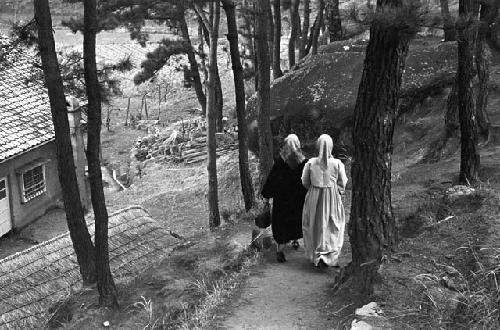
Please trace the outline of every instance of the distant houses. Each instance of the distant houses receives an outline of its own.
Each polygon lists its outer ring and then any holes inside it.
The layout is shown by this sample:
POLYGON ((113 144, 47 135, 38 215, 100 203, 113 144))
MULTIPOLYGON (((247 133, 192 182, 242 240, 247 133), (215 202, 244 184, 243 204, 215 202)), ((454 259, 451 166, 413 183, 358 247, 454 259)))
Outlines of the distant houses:
MULTIPOLYGON (((14 229, 23 227, 38 218, 51 208, 55 207, 62 196, 61 189, 58 178, 55 137, 47 91, 42 81, 30 81, 34 55, 27 49, 17 47, 8 52, 0 61, 0 237, 14 229)), ((0 47, 6 47, 10 41, 6 38, 0 36, 0 47)))

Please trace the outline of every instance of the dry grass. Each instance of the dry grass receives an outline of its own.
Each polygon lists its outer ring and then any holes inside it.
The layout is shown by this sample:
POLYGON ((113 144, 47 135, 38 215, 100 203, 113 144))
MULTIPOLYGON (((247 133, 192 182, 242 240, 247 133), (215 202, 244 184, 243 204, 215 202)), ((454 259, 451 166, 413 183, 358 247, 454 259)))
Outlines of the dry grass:
POLYGON ((118 282, 119 298, 122 308, 118 311, 110 311, 96 307, 97 292, 93 290, 74 295, 57 307, 60 312, 54 325, 68 329, 93 329, 101 327, 107 321, 113 328, 128 329, 179 329, 209 328, 214 320, 213 316, 248 275, 251 268, 260 262, 260 255, 234 241, 235 236, 241 235, 241 231, 249 231, 250 227, 242 222, 213 232, 204 232, 193 238, 188 248, 180 248, 167 258, 138 276, 133 281, 125 283, 118 282))
POLYGON ((235 262, 231 262, 230 266, 234 270, 231 272, 225 272, 223 276, 215 280, 211 280, 206 276, 193 282, 193 285, 198 289, 201 298, 198 305, 191 308, 190 312, 187 307, 179 322, 178 329, 205 329, 213 325, 215 312, 224 305, 238 287, 250 274, 249 270, 254 266, 260 262, 260 255, 253 251, 247 251, 238 258, 235 262))

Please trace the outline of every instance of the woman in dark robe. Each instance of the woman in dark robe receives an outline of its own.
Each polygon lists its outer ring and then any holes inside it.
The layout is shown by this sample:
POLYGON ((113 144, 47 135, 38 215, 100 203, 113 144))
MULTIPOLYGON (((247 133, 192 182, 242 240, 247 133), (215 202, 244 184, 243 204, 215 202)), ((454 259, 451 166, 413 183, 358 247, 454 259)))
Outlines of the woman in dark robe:
POLYGON ((278 262, 285 262, 284 248, 288 242, 293 241, 292 245, 296 250, 298 247, 298 239, 302 238, 302 212, 305 196, 307 191, 303 186, 301 180, 302 171, 307 161, 301 151, 299 138, 294 134, 290 134, 285 138, 283 147, 281 148, 280 155, 275 161, 262 190, 261 194, 265 199, 273 198, 272 219, 272 229, 273 237, 278 245, 277 254, 277 258, 278 262))

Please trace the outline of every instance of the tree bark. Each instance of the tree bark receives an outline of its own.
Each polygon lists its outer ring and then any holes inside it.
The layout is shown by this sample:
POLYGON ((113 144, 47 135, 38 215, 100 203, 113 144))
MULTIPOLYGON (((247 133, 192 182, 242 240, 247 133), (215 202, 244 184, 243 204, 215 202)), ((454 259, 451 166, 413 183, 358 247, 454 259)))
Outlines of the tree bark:
POLYGON ((217 92, 216 88, 217 72, 217 46, 220 15, 220 8, 218 0, 208 4, 212 6, 213 14, 213 18, 211 22, 210 34, 209 59, 208 102, 208 123, 207 138, 208 160, 208 169, 209 185, 208 192, 209 214, 209 225, 212 230, 220 225, 220 217, 218 203, 218 188, 216 154, 216 129, 217 107, 217 92))
POLYGON ((83 47, 84 61, 84 74, 88 103, 88 121, 87 154, 89 178, 91 194, 91 198, 95 220, 95 258, 97 277, 97 286, 99 293, 99 304, 110 307, 118 308, 117 291, 112 276, 109 264, 108 229, 108 216, 103 188, 100 158, 100 138, 102 117, 100 88, 97 73, 95 46, 96 36, 98 27, 97 16, 97 5, 96 0, 84 0, 84 43, 83 47))
POLYGON ((251 177, 249 168, 248 151, 248 132, 246 119, 245 102, 245 94, 243 74, 243 70, 240 57, 238 45, 238 35, 235 11, 235 5, 233 0, 222 0, 223 8, 226 14, 228 31, 227 38, 229 43, 232 67, 234 80, 235 92, 236 110, 238 125, 239 164, 240 180, 245 206, 245 210, 248 211, 253 207, 255 200, 251 177))
POLYGON ((310 18, 310 0, 304 0, 304 13, 303 24, 301 32, 301 36, 299 42, 299 52, 298 56, 299 60, 305 57, 306 55, 306 50, 309 32, 310 18))
MULTIPOLYGON (((223 132, 224 127, 223 126, 223 94, 219 71, 218 68, 218 64, 216 68, 214 83, 215 81, 216 98, 215 103, 216 101, 216 128, 217 132, 223 132)), ((217 49, 217 44, 216 47, 217 49)))
POLYGON ((321 27, 323 23, 323 14, 325 6, 324 1, 325 0, 319 0, 319 8, 317 20, 317 24, 314 27, 314 29, 312 35, 312 54, 315 55, 317 54, 318 46, 318 40, 320 35, 321 27))
POLYGON ((248 56, 246 59, 250 60, 254 69, 255 67, 255 62, 254 64, 255 56, 254 39, 255 35, 254 30, 254 25, 255 15, 252 8, 251 1, 243 1, 242 5, 246 7, 246 11, 241 15, 243 24, 240 26, 242 34, 245 40, 244 44, 245 44, 248 50, 248 56))
MULTIPOLYGON (((198 20, 198 32, 199 42, 198 51, 200 55, 201 61, 201 67, 203 74, 204 77, 203 84, 205 95, 207 94, 206 85, 206 84, 208 80, 208 72, 206 64, 206 55, 204 49, 204 40, 205 42, 204 33, 204 27, 203 23, 199 17, 198 20)), ((206 112, 202 115, 206 117, 206 112)))
POLYGON ((455 41, 456 39, 456 34, 455 27, 452 16, 451 15, 449 11, 449 0, 440 0, 440 3, 441 13, 443 21, 444 37, 445 41, 455 41))
MULTIPOLYGON (((295 65, 295 52, 297 39, 300 33, 299 29, 300 25, 299 18, 300 20, 299 11, 299 0, 291 0, 290 13, 290 21, 291 29, 289 42, 288 47, 288 52, 289 68, 292 69, 295 65)), ((257 38, 257 32, 256 35, 257 38)))
POLYGON ((206 112, 207 103, 206 96, 203 90, 203 85, 201 81, 198 65, 193 47, 191 41, 187 24, 184 14, 185 11, 183 7, 180 7, 179 12, 179 23, 180 31, 184 40, 191 46, 187 48, 187 57, 190 65, 190 69, 193 79, 193 83, 196 95, 202 109, 202 115, 205 116, 206 112))
POLYGON ((326 14, 328 22, 328 27, 330 42, 342 40, 342 29, 340 12, 339 7, 339 0, 327 0, 326 7, 326 14))
MULTIPOLYGON (((265 31, 267 31, 267 20, 257 20, 256 29, 256 35, 257 77, 257 102, 258 114, 259 146, 260 186, 261 188, 273 164, 273 144, 270 120, 270 79, 269 60, 267 44, 265 37, 265 31)), ((269 0, 257 0, 256 5, 256 13, 257 17, 264 17, 266 12, 270 11, 270 5, 269 0)))
MULTIPOLYGON (((223 132, 223 97, 222 86, 218 68, 218 64, 214 69, 213 86, 215 90, 215 109, 216 132, 223 132)), ((196 4, 194 6, 196 12, 199 18, 203 24, 203 29, 205 36, 206 42, 211 48, 212 44, 210 39, 211 31, 214 28, 210 25, 214 23, 214 11, 215 9, 211 2, 209 4, 209 17, 207 18, 203 12, 202 8, 196 4)), ((220 7, 219 10, 219 20, 220 18, 220 7)), ((217 49, 217 42, 215 45, 217 49)), ((219 4, 219 1, 216 2, 219 4)), ((217 52, 215 55, 217 56, 217 52)))
MULTIPOLYGON (((352 167, 352 197, 351 216, 349 224, 349 233, 352 250, 352 261, 350 267, 356 279, 355 282, 362 293, 371 293, 373 285, 378 278, 378 271, 384 253, 390 249, 396 241, 397 233, 391 203, 391 164, 393 148, 392 140, 403 71, 408 50, 411 34, 401 30, 397 25, 392 25, 391 21, 383 19, 373 21, 370 31, 370 38, 366 51, 363 71, 355 107, 355 121, 352 135, 354 146, 354 161, 352 167)), ((380 15, 397 13, 402 4, 402 0, 378 0, 377 7, 380 15)))
POLYGON ((55 44, 53 35, 51 15, 48 0, 36 0, 34 4, 35 17, 38 27, 38 43, 46 85, 47 87, 56 139, 58 175, 63 194, 63 200, 69 232, 76 255, 84 284, 94 283, 96 279, 96 270, 94 260, 95 251, 84 218, 84 213, 80 198, 71 143, 66 103, 60 71, 55 49, 55 44))
POLYGON ((276 79, 284 75, 281 69, 281 33, 282 29, 281 18, 281 0, 274 0, 273 4, 274 24, 274 29, 273 38, 274 36, 273 45, 273 55, 272 60, 273 60, 272 64, 273 70, 273 79, 276 79))
POLYGON ((445 126, 446 130, 450 132, 451 135, 453 135, 457 132, 459 128, 458 109, 458 83, 456 79, 453 85, 447 100, 447 107, 445 115, 445 126))
POLYGON ((267 15, 268 17, 268 29, 267 38, 271 68, 274 62, 273 56, 274 58, 274 53, 273 51, 274 47, 273 42, 274 44, 274 28, 273 13, 271 9, 270 10, 267 15))
POLYGON ((473 57, 473 49, 477 36, 477 30, 474 26, 476 18, 473 12, 474 0, 459 0, 459 18, 456 26, 458 45, 458 65, 457 70, 458 92, 458 100, 461 140, 461 157, 459 181, 462 184, 471 184, 477 182, 480 163, 480 158, 477 145, 478 138, 472 86, 472 80, 474 76, 473 57))
POLYGON ((490 121, 487 113, 488 95, 488 86, 490 78, 490 68, 491 54, 486 44, 486 37, 489 28, 488 23, 486 20, 488 15, 487 6, 481 6, 480 16, 475 53, 475 62, 479 81, 476 102, 476 109, 478 129, 479 134, 483 140, 488 141, 490 128, 490 121))

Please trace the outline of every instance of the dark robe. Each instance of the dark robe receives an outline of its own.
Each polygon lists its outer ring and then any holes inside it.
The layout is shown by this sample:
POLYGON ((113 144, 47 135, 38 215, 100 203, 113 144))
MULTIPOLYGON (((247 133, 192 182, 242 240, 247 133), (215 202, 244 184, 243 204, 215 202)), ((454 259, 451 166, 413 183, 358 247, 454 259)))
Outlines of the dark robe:
POLYGON ((303 186, 301 180, 302 171, 307 161, 307 159, 292 169, 280 156, 275 162, 269 175, 265 183, 261 193, 264 198, 273 198, 272 219, 272 230, 275 241, 279 244, 283 244, 296 239, 302 238, 302 211, 305 198, 307 191, 303 186))

